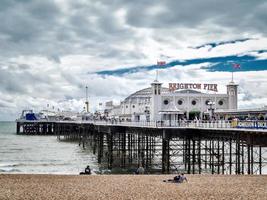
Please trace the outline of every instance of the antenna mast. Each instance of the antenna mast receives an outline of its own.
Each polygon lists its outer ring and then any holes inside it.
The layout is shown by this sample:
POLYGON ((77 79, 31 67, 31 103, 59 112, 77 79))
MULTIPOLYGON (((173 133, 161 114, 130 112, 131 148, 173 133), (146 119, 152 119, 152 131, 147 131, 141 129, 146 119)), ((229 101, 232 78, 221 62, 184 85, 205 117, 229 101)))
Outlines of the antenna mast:
POLYGON ((84 87, 86 88, 86 102, 85 100, 86 107, 86 111, 88 114, 89 110, 89 106, 88 95, 88 86, 84 87))

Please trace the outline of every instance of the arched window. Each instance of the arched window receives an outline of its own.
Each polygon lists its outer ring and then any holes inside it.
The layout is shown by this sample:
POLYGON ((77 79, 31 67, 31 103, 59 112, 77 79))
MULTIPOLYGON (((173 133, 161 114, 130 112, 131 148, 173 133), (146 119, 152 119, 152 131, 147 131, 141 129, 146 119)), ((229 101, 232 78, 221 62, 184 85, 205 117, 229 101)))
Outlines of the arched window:
POLYGON ((196 103, 196 100, 194 100, 190 103, 192 103, 192 105, 196 105, 197 101, 196 103))
POLYGON ((165 99, 163 103, 165 104, 163 105, 168 105, 169 104, 169 100, 167 99, 165 99))
POLYGON ((183 101, 182 100, 178 100, 178 105, 182 105, 183 103, 183 101))

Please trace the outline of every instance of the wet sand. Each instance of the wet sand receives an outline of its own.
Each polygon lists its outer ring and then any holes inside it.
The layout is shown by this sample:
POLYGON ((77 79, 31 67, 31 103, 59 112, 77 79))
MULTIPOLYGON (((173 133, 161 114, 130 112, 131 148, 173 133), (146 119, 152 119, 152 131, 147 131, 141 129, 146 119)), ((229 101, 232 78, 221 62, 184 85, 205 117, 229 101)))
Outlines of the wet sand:
POLYGON ((97 175, 87 176, 65 175, 10 175, 0 174, 0 200, 9 199, 71 199, 142 199, 228 199, 267 199, 267 175, 260 176, 216 175, 187 175, 189 182, 180 184, 163 182, 164 179, 172 178, 175 175, 97 175))

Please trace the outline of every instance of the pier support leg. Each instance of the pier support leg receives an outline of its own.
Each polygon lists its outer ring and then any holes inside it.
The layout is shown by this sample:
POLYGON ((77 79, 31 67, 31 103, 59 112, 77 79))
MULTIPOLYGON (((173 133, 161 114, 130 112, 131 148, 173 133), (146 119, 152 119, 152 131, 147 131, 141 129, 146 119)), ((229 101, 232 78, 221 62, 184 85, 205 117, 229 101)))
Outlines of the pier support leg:
POLYGON ((16 133, 19 134, 20 134, 20 129, 21 125, 20 122, 17 122, 16 127, 16 133))
POLYGON ((195 147, 195 143, 196 143, 194 139, 192 141, 193 148, 192 151, 192 171, 194 175, 195 173, 195 166, 196 156, 195 152, 196 148, 195 147))
POLYGON ((199 138, 198 143, 198 173, 201 174, 201 138, 199 138))
POLYGON ((263 147, 259 146, 259 173, 261 176, 262 172, 262 148, 263 147))
POLYGON ((162 173, 169 173, 170 166, 170 162, 169 157, 170 159, 169 150, 169 139, 166 134, 166 130, 163 130, 162 137, 162 173))
POLYGON ((102 162, 103 152, 103 134, 102 133, 98 133, 98 163, 101 163, 102 162))
POLYGON ((107 134, 108 144, 108 169, 112 169, 113 161, 113 135, 111 132, 107 134))
POLYGON ((232 174, 232 139, 230 139, 229 144, 229 174, 232 174))

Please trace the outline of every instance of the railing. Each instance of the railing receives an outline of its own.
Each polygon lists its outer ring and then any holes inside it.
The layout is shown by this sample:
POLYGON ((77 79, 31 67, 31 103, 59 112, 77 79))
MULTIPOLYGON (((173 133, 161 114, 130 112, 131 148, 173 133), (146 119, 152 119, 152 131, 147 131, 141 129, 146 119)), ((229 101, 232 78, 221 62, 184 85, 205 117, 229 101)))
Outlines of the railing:
POLYGON ((230 120, 232 121, 222 120, 207 121, 205 120, 181 120, 171 121, 167 120, 163 121, 141 121, 135 122, 129 121, 107 120, 101 120, 79 121, 36 121, 22 120, 18 122, 32 122, 30 123, 39 122, 48 122, 69 123, 86 124, 91 123, 97 125, 110 125, 108 126, 116 125, 123 126, 142 127, 146 127, 159 128, 163 127, 184 128, 206 128, 227 129, 231 128, 242 129, 266 129, 267 132, 267 121, 265 120, 230 120))
POLYGON ((223 129, 232 128, 241 129, 239 128, 246 129, 267 129, 267 121, 240 121, 234 120, 230 121, 224 120, 217 120, 211 121, 197 120, 189 121, 191 120, 177 121, 168 121, 170 120, 164 121, 150 121, 128 122, 112 120, 110 121, 90 121, 94 124, 99 125, 118 125, 123 126, 144 127, 152 127, 156 128, 165 127, 171 127, 192 128, 214 128, 218 129, 223 128, 223 129))

